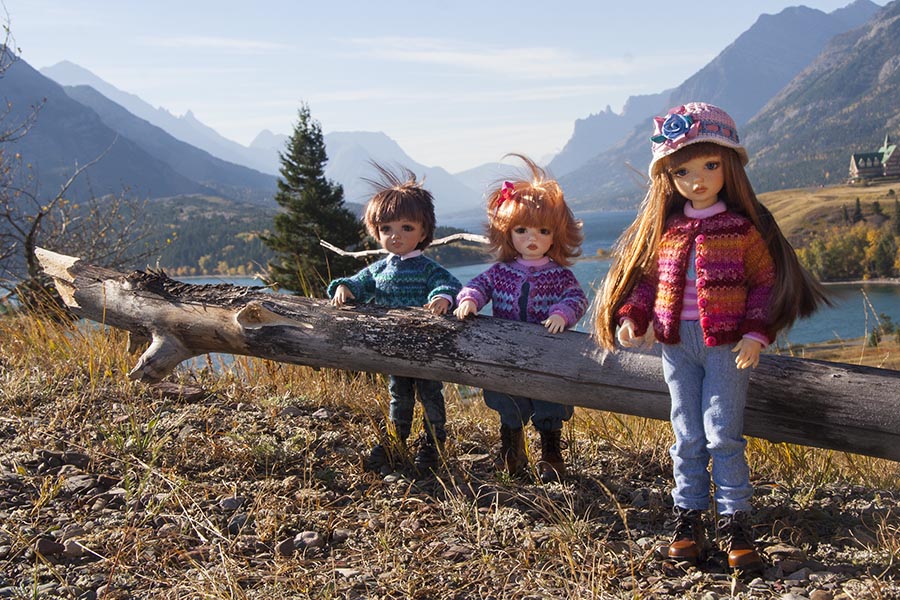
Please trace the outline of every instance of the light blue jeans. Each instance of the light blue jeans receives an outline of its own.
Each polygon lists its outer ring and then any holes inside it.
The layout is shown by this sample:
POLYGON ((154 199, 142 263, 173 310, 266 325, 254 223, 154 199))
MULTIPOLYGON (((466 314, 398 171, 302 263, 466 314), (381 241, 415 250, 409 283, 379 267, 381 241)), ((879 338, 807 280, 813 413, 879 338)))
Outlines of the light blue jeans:
POLYGON ((744 411, 751 369, 737 369, 735 355, 731 350, 734 344, 707 347, 698 321, 681 322, 679 344, 662 346, 663 373, 671 394, 671 422, 676 440, 670 451, 673 462, 675 485, 672 495, 676 505, 688 509, 705 510, 709 508, 710 488, 709 463, 712 459, 712 480, 715 485, 715 500, 720 514, 729 515, 739 511, 749 511, 752 488, 749 481, 749 469, 745 456, 746 441, 743 437, 744 411))
POLYGON ((389 380, 389 391, 391 398, 389 408, 389 416, 396 429, 398 437, 404 440, 410 435, 415 406, 416 392, 422 405, 425 419, 425 431, 429 432, 433 430, 435 438, 444 442, 446 438, 446 415, 445 402, 442 391, 443 383, 439 381, 390 375, 389 380))
POLYGON ((486 405, 499 413, 501 424, 513 429, 521 428, 530 418, 536 429, 547 431, 557 431, 562 429, 563 422, 568 420, 572 417, 574 410, 572 406, 487 390, 483 390, 483 394, 486 405))

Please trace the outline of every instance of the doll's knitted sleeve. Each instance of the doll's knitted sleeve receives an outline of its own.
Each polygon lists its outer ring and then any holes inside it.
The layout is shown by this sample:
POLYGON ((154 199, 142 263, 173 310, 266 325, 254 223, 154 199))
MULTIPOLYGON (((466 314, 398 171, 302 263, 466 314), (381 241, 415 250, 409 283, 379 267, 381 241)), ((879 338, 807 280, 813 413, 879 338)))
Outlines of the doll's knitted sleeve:
POLYGON ((588 307, 588 300, 582 288, 574 274, 568 269, 561 267, 559 300, 555 304, 550 307, 549 314, 559 314, 565 319, 567 328, 572 327, 582 318, 588 307))
POLYGON ((332 299, 339 285, 345 285, 352 293, 356 301, 361 304, 370 302, 375 298, 376 284, 373 274, 372 268, 376 265, 385 261, 379 261, 361 270, 351 277, 337 278, 330 283, 327 289, 327 296, 332 299))
POLYGON ((494 276, 497 272, 497 267, 499 263, 495 263, 489 269, 472 279, 463 287, 457 296, 457 306, 466 300, 471 300, 476 304, 476 308, 480 311, 491 299, 493 295, 494 285, 494 276))
POLYGON ((620 324, 626 317, 635 323, 635 335, 639 337, 645 334, 651 321, 652 310, 656 295, 657 284, 656 272, 652 274, 646 274, 640 279, 616 313, 617 319, 620 324))
POLYGON ((429 302, 436 297, 443 296, 450 298, 452 304, 462 287, 461 282, 446 269, 434 261, 431 261, 432 265, 428 274, 428 286, 430 290, 428 297, 429 302))
POLYGON ((769 305, 772 292, 775 284, 776 274, 774 262, 769 252, 765 242, 756 228, 751 226, 747 233, 747 245, 744 252, 744 259, 745 275, 748 286, 745 315, 739 329, 740 334, 754 333, 764 336, 770 341, 775 339, 778 331, 772 331, 768 324, 773 320, 769 312, 769 305))

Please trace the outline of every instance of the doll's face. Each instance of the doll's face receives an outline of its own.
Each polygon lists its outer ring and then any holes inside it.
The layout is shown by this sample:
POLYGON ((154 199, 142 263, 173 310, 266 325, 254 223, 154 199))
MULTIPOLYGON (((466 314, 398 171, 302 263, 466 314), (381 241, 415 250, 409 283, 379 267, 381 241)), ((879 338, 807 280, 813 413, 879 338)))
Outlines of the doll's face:
POLYGON ((693 208, 699 210, 713 205, 718 199, 718 194, 724 186, 724 174, 720 157, 713 155, 695 157, 670 170, 672 180, 677 191, 684 197, 691 202, 693 208))
POLYGON ((406 220, 396 220, 377 224, 378 241, 385 250, 397 255, 404 255, 416 249, 419 244, 427 237, 421 222, 406 220))
POLYGON ((527 227, 518 225, 513 227, 510 231, 511 238, 513 246, 523 259, 528 260, 535 260, 543 257, 549 250, 553 242, 553 236, 552 231, 548 228, 527 227))

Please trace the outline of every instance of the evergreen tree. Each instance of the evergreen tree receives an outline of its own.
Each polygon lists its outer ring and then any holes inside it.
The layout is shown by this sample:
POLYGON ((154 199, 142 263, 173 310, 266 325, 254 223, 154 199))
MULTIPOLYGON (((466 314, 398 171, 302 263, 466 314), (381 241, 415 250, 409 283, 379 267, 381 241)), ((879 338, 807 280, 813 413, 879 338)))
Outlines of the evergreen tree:
POLYGON ((850 218, 846 205, 842 205, 842 222, 845 224, 850 224, 850 218))
POLYGON ((855 206, 854 211, 851 218, 852 223, 857 223, 863 220, 862 212, 861 207, 861 202, 858 196, 855 201, 855 206))
POLYGON ((298 112, 298 121, 283 153, 279 153, 281 164, 275 200, 284 210, 274 218, 274 232, 262 239, 277 255, 269 264, 269 278, 283 288, 316 296, 323 296, 330 278, 354 273, 359 266, 355 259, 332 254, 320 246, 319 239, 324 239, 340 247, 347 247, 361 240, 362 227, 356 216, 344 206, 342 187, 325 178, 324 170, 327 157, 320 124, 312 118, 308 106, 304 103, 298 112))
POLYGON ((893 220, 892 227, 894 235, 900 235, 900 200, 895 199, 894 204, 894 208, 892 220, 893 220))

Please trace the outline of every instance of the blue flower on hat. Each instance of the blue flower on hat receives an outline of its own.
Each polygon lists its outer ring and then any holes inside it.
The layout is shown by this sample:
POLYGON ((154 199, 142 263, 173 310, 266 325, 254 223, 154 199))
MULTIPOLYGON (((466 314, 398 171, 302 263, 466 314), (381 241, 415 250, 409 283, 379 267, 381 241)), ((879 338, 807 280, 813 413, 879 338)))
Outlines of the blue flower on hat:
POLYGON ((694 137, 698 132, 700 123, 694 119, 690 114, 683 114, 687 111, 683 105, 672 111, 665 117, 655 117, 655 123, 658 134, 651 137, 651 141, 658 143, 665 143, 670 146, 674 147, 678 145, 686 139, 694 137))

